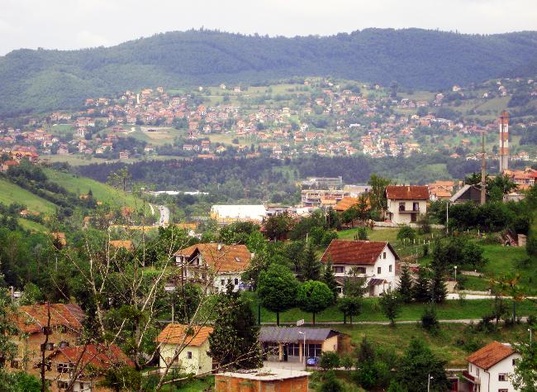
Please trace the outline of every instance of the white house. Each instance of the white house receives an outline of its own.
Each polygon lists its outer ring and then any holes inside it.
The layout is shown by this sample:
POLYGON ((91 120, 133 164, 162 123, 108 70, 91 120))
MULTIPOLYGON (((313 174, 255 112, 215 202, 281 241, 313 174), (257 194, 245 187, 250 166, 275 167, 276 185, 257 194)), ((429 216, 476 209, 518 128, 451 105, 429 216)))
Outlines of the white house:
POLYGON ((203 326, 190 326, 170 323, 161 331, 156 340, 159 346, 159 367, 161 371, 165 371, 166 367, 177 369, 181 372, 196 375, 212 372, 212 358, 208 356, 209 346, 209 336, 213 331, 213 327, 203 326))
POLYGON ((241 277, 242 273, 245 272, 249 265, 253 256, 245 245, 226 245, 218 243, 206 243, 202 244, 198 244, 179 250, 174 254, 177 267, 181 269, 181 278, 182 282, 192 282, 202 285, 204 289, 210 292, 224 292, 230 282, 233 286, 233 290, 236 291, 244 287, 241 277))
POLYGON ((493 341, 470 355, 467 359, 468 363, 468 370, 463 372, 464 383, 465 385, 464 390, 471 392, 486 392, 490 391, 499 392, 515 392, 516 390, 510 382, 510 377, 513 375, 516 361, 521 356, 508 344, 493 341))
POLYGON ((389 290, 396 288, 396 268, 400 259, 391 245, 387 242, 332 240, 322 256, 320 261, 324 264, 331 262, 334 274, 340 288, 342 290, 346 279, 363 279, 364 285, 367 289, 366 295, 373 296, 377 296, 389 290))
POLYGON ((387 203, 387 218, 397 224, 408 224, 417 222, 420 215, 425 215, 427 208, 427 204, 429 200, 429 191, 427 186, 387 186, 385 192, 387 203))

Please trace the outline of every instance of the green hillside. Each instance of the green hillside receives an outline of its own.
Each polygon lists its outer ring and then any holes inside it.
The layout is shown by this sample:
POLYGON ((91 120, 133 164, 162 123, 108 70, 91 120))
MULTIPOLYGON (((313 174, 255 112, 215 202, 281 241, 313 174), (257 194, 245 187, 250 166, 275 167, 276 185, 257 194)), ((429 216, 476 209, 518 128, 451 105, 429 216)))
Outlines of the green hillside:
POLYGON ((332 77, 414 89, 437 90, 459 84, 466 85, 500 77, 517 77, 532 76, 537 73, 537 32, 523 32, 493 35, 470 35, 419 29, 367 29, 324 37, 313 36, 288 38, 283 37, 249 36, 205 30, 167 33, 132 41, 110 48, 99 48, 71 51, 20 49, 0 58, 0 95, 5 98, 0 103, 0 115, 18 115, 23 113, 81 107, 87 97, 107 96, 129 90, 160 86, 169 89, 191 86, 227 84, 256 85, 278 80, 299 80, 309 76, 332 77))
POLYGON ((109 205, 113 208, 119 208, 125 206, 135 209, 145 208, 147 213, 148 208, 141 199, 130 193, 126 193, 111 186, 94 180, 71 173, 64 172, 51 169, 44 169, 45 173, 50 180, 58 184, 66 189, 70 192, 80 196, 86 195, 91 191, 94 198, 98 201, 109 205))
POLYGON ((55 204, 40 197, 12 183, 8 180, 6 178, 0 177, 0 203, 7 205, 15 203, 22 204, 31 212, 38 212, 46 215, 54 213, 56 208, 55 204))

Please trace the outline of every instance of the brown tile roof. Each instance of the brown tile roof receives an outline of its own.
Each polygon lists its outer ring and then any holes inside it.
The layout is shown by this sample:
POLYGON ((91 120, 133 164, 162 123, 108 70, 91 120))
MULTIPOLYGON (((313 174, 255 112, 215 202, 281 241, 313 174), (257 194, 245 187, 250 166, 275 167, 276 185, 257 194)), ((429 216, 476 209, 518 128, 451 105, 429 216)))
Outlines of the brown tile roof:
POLYGON ((321 262, 325 263, 330 260, 333 264, 369 265, 374 265, 379 256, 387 245, 389 247, 396 257, 397 261, 399 258, 395 251, 388 242, 382 242, 342 240, 332 240, 327 248, 321 258, 321 262))
POLYGON ((345 211, 354 206, 358 203, 359 199, 358 198, 350 197, 344 197, 334 206, 334 210, 339 211, 345 211))
POLYGON ((50 308, 50 327, 66 327, 75 331, 81 331, 82 327, 81 323, 85 316, 81 308, 75 304, 64 304, 58 303, 56 304, 37 304, 24 306, 20 306, 17 313, 13 316, 14 321, 21 332, 28 333, 38 333, 42 331, 42 328, 48 325, 48 314, 50 308))
POLYGON ((388 199, 395 200, 429 200, 429 192, 427 186, 413 186, 410 185, 406 186, 386 186, 386 195, 388 199))
POLYGON ((173 256, 182 256, 191 259, 199 253, 201 253, 203 260, 211 268, 220 272, 234 272, 245 271, 249 265, 251 260, 251 253, 245 245, 226 245, 214 243, 204 243, 190 246, 190 247, 177 251, 173 256))
POLYGON ((478 350, 467 357, 467 361, 485 370, 490 368, 499 362, 506 358, 515 353, 514 349, 509 345, 504 344, 494 341, 478 350))
POLYGON ((157 343, 173 344, 191 346, 201 346, 208 338, 213 331, 213 327, 201 326, 191 326, 192 332, 185 335, 185 333, 188 329, 188 325, 176 324, 168 324, 160 333, 156 339, 157 343))
POLYGON ((116 345, 113 344, 108 346, 101 344, 90 344, 83 346, 77 346, 62 348, 56 350, 47 357, 50 359, 62 357, 66 359, 71 363, 79 363, 79 368, 83 368, 89 365, 97 369, 109 369, 113 365, 117 365, 121 364, 133 367, 135 366, 134 362, 116 345))

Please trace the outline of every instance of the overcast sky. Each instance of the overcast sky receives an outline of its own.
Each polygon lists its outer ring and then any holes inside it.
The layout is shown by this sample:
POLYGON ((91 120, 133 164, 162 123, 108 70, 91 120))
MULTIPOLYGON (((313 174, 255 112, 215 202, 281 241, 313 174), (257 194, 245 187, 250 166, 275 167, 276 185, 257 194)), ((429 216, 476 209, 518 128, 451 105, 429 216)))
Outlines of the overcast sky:
POLYGON ((413 27, 465 33, 490 34, 532 30, 537 32, 537 0, 297 0, 0 0, 0 56, 19 48, 76 49, 100 46, 111 46, 142 37, 147 37, 163 32, 203 28, 235 33, 277 36, 331 35, 341 32, 350 32, 372 27, 397 29, 413 27))

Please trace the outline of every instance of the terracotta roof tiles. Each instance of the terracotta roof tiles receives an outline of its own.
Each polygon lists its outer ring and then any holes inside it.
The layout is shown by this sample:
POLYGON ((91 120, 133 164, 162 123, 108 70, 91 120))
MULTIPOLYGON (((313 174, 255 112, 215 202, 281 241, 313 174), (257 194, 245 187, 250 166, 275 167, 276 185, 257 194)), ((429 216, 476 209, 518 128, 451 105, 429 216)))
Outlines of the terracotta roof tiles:
POLYGON ((246 270, 250 263, 252 255, 245 245, 226 245, 214 243, 205 243, 203 244, 196 244, 178 251, 173 255, 177 257, 180 256, 191 259, 199 253, 201 253, 203 260, 211 268, 219 271, 220 272, 237 272, 246 270))
POLYGON ((399 258, 395 251, 388 242, 372 241, 360 241, 338 240, 332 240, 327 248, 321 258, 321 262, 325 263, 330 260, 333 264, 350 264, 354 265, 358 264, 365 265, 374 265, 376 261, 386 247, 389 247, 398 260, 399 258))
POLYGON ((427 186, 415 186, 410 185, 406 186, 392 186, 386 186, 386 195, 388 199, 395 200, 429 200, 429 191, 427 186))
POLYGON ((180 324, 168 324, 160 333, 156 339, 158 343, 192 346, 201 346, 208 338, 213 331, 213 327, 203 326, 191 326, 191 333, 185 333, 189 326, 180 324))
POLYGON ((504 359, 515 353, 514 349, 509 345, 500 343, 500 342, 494 341, 478 350, 467 357, 467 361, 485 370, 490 368, 504 359))

